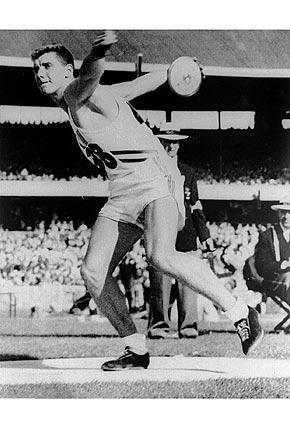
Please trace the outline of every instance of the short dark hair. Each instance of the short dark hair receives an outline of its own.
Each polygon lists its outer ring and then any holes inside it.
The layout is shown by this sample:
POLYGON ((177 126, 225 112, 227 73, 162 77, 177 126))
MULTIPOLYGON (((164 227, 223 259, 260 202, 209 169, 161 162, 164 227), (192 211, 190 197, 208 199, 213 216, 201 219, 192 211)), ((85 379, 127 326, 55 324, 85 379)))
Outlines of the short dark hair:
POLYGON ((64 65, 70 64, 74 67, 74 59, 72 53, 64 46, 60 44, 49 44, 36 49, 30 54, 32 61, 34 61, 43 55, 43 54, 51 52, 55 52, 56 54, 60 59, 64 65))

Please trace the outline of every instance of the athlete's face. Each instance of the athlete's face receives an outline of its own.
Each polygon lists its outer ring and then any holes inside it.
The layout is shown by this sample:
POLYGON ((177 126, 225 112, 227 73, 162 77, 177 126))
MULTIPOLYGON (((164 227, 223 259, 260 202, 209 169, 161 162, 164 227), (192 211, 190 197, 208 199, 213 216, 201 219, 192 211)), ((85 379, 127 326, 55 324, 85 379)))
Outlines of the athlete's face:
POLYGON ((172 158, 176 157, 177 156, 180 145, 178 141, 173 141, 163 140, 161 141, 168 155, 172 158))
POLYGON ((65 88, 70 81, 72 77, 73 72, 71 64, 65 65, 63 64, 60 59, 55 52, 49 52, 44 54, 34 61, 33 69, 37 85, 41 92, 46 95, 55 96, 62 93, 65 88))
POLYGON ((284 210, 280 210, 282 211, 279 211, 279 219, 282 226, 286 229, 290 229, 290 210, 288 211, 284 210))

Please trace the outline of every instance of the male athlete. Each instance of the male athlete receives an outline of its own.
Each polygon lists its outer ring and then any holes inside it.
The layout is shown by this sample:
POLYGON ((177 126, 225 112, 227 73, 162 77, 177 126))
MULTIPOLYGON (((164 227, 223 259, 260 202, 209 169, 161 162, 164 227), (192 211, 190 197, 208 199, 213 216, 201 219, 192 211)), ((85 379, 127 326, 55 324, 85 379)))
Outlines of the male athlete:
POLYGON ((81 270, 82 277, 89 291, 103 313, 113 325, 124 342, 125 351, 120 357, 102 364, 102 370, 143 369, 149 366, 149 355, 146 348, 144 335, 138 333, 126 306, 125 299, 112 275, 115 268, 143 233, 147 256, 150 264, 215 302, 235 325, 241 340, 243 352, 247 354, 263 336, 256 311, 234 297, 227 291, 202 260, 175 250, 177 232, 184 226, 183 180, 174 161, 170 159, 159 141, 128 102, 136 97, 156 89, 167 81, 167 70, 147 74, 132 81, 108 86, 100 85, 100 79, 104 72, 106 53, 117 40, 114 31, 105 31, 97 37, 81 66, 78 77, 74 79, 74 61, 71 53, 63 45, 50 45, 34 51, 31 55, 36 82, 42 93, 48 96, 67 112, 79 146, 86 157, 101 171, 105 170, 109 180, 110 197, 100 212, 92 231, 88 248, 81 270))

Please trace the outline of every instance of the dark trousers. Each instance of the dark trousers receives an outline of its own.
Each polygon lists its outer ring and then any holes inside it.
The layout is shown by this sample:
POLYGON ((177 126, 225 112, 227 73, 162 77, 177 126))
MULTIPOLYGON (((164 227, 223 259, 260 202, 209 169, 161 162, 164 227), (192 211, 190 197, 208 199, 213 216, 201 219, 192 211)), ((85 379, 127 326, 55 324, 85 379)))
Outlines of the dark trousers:
POLYGON ((149 267, 150 279, 150 290, 151 290, 149 303, 150 307, 148 326, 148 330, 151 330, 155 328, 171 328, 170 314, 170 310, 175 299, 177 300, 178 320, 178 331, 182 334, 183 329, 192 328, 196 328, 196 323, 198 318, 197 313, 197 294, 188 287, 176 282, 176 284, 172 285, 172 278, 158 271, 152 267, 149 267))

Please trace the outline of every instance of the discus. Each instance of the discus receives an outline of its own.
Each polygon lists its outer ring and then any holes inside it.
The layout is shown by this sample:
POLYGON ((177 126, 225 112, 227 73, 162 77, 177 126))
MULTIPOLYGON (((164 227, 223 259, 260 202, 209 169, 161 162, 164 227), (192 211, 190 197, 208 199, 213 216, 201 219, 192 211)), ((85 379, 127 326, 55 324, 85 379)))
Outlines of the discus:
POLYGON ((181 96, 189 97, 195 94, 199 89, 202 83, 203 75, 201 67, 195 59, 188 56, 183 56, 176 59, 170 66, 168 70, 168 82, 170 87, 173 92, 181 96))

